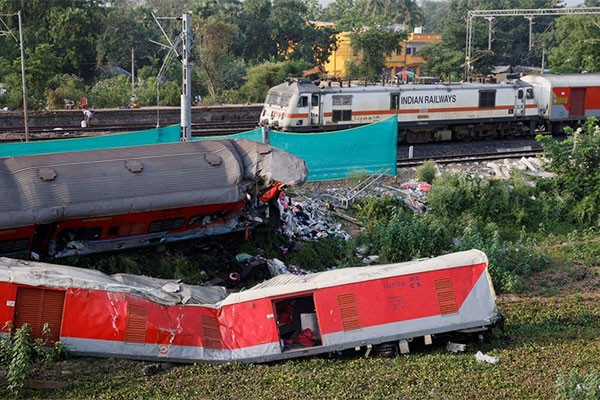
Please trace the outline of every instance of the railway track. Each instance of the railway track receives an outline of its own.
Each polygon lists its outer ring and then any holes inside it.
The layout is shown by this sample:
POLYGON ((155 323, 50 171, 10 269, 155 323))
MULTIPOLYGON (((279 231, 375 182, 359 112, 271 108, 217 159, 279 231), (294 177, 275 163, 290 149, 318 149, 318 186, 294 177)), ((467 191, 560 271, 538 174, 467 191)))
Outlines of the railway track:
POLYGON ((418 166, 430 160, 440 164, 477 162, 484 161, 490 161, 502 159, 512 158, 533 157, 538 155, 544 151, 541 149, 533 149, 529 150, 522 150, 490 153, 486 153, 463 155, 439 156, 423 157, 408 159, 398 159, 397 164, 397 168, 404 168, 418 166))

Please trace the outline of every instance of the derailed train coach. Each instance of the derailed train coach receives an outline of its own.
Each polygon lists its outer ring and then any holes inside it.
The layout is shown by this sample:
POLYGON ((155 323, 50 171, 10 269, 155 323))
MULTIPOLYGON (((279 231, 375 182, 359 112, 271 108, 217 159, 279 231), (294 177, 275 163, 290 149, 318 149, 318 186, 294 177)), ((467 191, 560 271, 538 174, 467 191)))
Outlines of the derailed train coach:
MULTIPOLYGON (((352 349, 367 351, 379 345, 400 347, 406 351, 414 339, 428 345, 438 337, 450 334, 482 334, 503 321, 497 309, 486 255, 477 249, 429 259, 395 264, 347 268, 301 276, 279 275, 244 291, 227 295, 225 288, 189 286, 178 282, 123 274, 108 276, 96 271, 0 257, 0 321, 10 321, 15 328, 28 324, 34 337, 40 337, 43 324, 48 323, 51 343, 59 341, 75 355, 85 355, 182 362, 264 362, 352 349)), ((2 334, 7 337, 11 334, 6 325, 2 334)))
POLYGON ((398 141, 413 143, 455 139, 498 138, 531 135, 543 128, 558 132, 566 125, 576 125, 588 116, 600 116, 600 107, 597 100, 600 89, 600 74, 570 74, 560 75, 529 76, 495 83, 479 83, 475 82, 431 84, 373 85, 322 82, 318 85, 307 79, 293 77, 269 90, 260 119, 261 124, 281 131, 306 132, 336 130, 350 128, 396 116, 398 121, 398 141))
POLYGON ((214 140, 38 155, 0 159, 0 254, 14 256, 32 254, 59 257, 132 248, 252 228, 265 220, 269 199, 274 196, 282 185, 302 184, 307 178, 306 164, 302 159, 274 147, 246 140, 214 140))

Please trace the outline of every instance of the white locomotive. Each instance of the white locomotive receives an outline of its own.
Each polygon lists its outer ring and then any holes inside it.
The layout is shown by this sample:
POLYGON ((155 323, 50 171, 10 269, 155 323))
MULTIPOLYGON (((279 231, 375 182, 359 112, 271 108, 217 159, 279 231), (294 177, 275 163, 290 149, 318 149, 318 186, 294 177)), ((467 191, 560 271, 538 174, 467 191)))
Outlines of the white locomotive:
POLYGON ((399 141, 414 143, 441 140, 516 136, 533 134, 538 126, 560 130, 565 123, 576 123, 591 115, 600 116, 600 74, 526 77, 494 84, 484 83, 470 83, 379 85, 335 84, 327 83, 315 84, 308 79, 291 78, 269 90, 260 119, 261 124, 281 131, 309 132, 345 129, 383 120, 395 115, 398 119, 399 141))

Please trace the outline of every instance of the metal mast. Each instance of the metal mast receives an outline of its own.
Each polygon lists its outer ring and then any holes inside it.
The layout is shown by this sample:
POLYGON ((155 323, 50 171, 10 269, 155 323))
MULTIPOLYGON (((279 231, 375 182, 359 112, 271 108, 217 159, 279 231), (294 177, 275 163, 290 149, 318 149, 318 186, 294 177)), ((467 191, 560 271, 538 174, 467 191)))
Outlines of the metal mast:
POLYGON ((190 60, 191 40, 190 14, 183 14, 182 19, 183 52, 182 57, 182 71, 183 79, 182 84, 181 107, 181 141, 191 141, 191 64, 190 60))
POLYGON ((472 10, 468 11, 467 20, 466 45, 465 66, 465 79, 469 79, 471 72, 471 64, 473 60, 472 54, 473 40, 473 20, 478 17, 483 17, 489 21, 488 47, 491 47, 491 37, 492 21, 493 17, 499 17, 522 16, 529 20, 529 28, 530 36, 529 41, 530 51, 532 46, 532 38, 531 40, 533 20, 535 16, 550 16, 571 15, 600 14, 600 7, 577 7, 579 8, 539 9, 519 9, 497 10, 472 10))
MULTIPOLYGON (((170 49, 157 76, 157 114, 159 109, 159 102, 158 87, 161 79, 168 64, 174 55, 180 59, 182 64, 182 90, 180 106, 181 110, 181 141, 191 141, 191 44, 191 33, 190 14, 184 14, 180 17, 157 17, 152 13, 154 19, 167 41, 167 45, 151 40, 149 41, 162 47, 170 49), (160 19, 167 20, 172 20, 174 19, 182 21, 182 31, 172 43, 159 21, 160 19), (182 44, 182 55, 177 51, 180 41, 182 44)), ((159 122, 157 116, 157 127, 159 127, 159 122)))

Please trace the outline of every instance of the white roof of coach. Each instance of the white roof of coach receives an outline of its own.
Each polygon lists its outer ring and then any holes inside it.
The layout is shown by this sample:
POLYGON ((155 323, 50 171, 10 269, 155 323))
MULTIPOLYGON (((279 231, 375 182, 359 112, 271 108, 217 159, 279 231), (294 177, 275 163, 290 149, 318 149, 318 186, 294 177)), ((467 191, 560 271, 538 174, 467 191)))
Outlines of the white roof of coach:
POLYGON ((550 84, 551 87, 579 87, 600 86, 600 73, 595 73, 591 74, 575 74, 553 75, 528 75, 521 78, 525 82, 541 84, 550 84))

